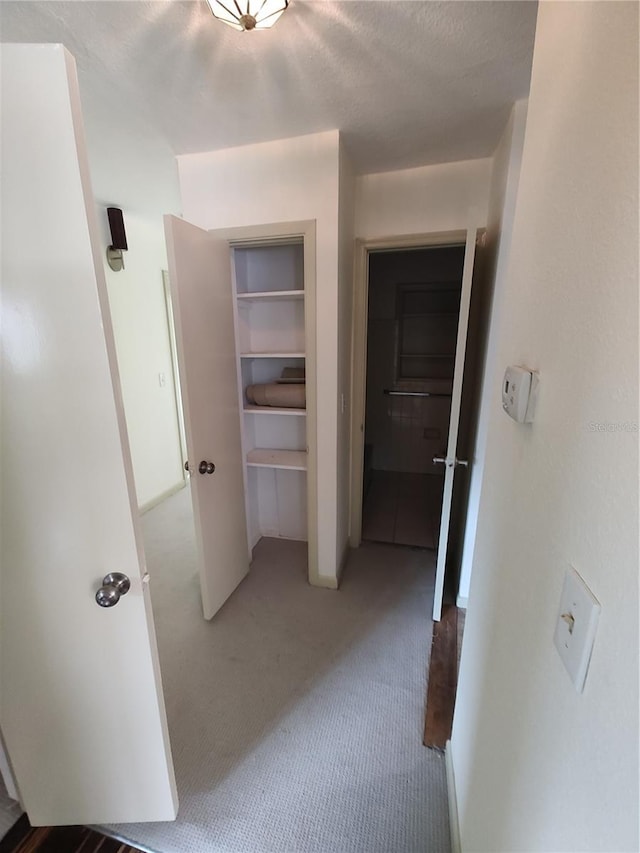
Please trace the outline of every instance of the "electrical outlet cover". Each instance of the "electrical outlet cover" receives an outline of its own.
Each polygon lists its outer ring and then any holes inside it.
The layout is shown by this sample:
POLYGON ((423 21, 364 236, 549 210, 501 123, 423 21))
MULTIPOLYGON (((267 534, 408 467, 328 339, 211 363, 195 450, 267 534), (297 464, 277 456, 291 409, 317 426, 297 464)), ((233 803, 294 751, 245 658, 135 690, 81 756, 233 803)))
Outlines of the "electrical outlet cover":
POLYGON ((569 567, 565 576, 554 636, 554 643, 578 693, 583 691, 592 652, 601 606, 582 578, 573 568, 569 567))

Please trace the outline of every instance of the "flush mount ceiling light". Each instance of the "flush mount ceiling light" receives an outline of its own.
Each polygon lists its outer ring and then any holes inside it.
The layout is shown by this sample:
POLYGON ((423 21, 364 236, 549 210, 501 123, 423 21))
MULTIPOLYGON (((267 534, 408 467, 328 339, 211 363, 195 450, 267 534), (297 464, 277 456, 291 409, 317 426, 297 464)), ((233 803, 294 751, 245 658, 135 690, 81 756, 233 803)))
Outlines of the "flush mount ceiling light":
POLYGON ((244 31, 267 29, 272 27, 289 5, 289 0, 206 0, 212 12, 215 17, 237 30, 244 31))

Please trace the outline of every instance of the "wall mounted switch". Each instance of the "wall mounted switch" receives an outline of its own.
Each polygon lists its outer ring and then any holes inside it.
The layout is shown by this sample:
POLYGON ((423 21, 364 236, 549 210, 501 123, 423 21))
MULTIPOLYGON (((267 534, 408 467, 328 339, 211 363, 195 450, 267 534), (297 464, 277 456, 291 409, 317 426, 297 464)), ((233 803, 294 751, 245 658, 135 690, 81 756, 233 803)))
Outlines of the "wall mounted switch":
POLYGON ((529 423, 533 422, 538 391, 539 380, 537 372, 518 366, 508 366, 505 372, 502 389, 502 405, 505 412, 518 423, 529 423))
POLYGON ((565 576, 554 636, 554 643, 577 691, 582 693, 592 653, 600 610, 600 604, 577 572, 570 566, 565 576))

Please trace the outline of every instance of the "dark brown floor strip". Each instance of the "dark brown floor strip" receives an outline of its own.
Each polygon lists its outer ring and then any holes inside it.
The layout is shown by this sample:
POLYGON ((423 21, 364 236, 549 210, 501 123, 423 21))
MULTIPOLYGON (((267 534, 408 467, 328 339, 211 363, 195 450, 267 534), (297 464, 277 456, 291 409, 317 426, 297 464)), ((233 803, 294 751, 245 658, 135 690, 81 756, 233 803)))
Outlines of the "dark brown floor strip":
POLYGON ((0 853, 142 853, 138 849, 106 836, 82 826, 32 827, 25 813, 14 825, 0 842, 0 853))
POLYGON ((454 605, 444 605, 440 622, 434 623, 433 636, 429 668, 423 745, 443 750, 451 735, 457 683, 458 655, 458 611, 454 605))

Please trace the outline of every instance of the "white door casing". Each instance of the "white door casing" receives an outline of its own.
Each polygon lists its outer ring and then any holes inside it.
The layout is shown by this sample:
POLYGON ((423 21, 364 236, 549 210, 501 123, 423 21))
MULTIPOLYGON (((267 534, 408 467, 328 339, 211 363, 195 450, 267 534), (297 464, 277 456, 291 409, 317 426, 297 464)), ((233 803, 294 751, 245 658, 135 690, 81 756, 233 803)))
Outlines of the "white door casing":
POLYGON ((3 374, 2 379, 2 532, 0 648, 0 725, 23 805, 34 825, 117 823, 175 819, 177 804, 153 622, 117 368, 95 207, 90 185, 75 64, 62 45, 3 45, 2 54, 2 267, 3 374), (104 575, 116 571, 129 575, 132 589, 112 609, 99 608, 94 597, 104 575))
POLYGON ((241 425, 237 386, 233 305, 229 243, 175 216, 165 216, 165 224, 183 406, 186 434, 204 616, 211 619, 246 575, 249 568, 241 440, 241 425), (202 474, 198 471, 201 461, 214 463, 215 472, 202 474))
MULTIPOLYGON (((477 229, 469 229, 466 239, 459 314, 451 405, 445 468, 445 475, 436 568, 435 588, 433 608, 433 621, 439 621, 441 617, 446 569, 447 550, 449 538, 454 479, 458 462, 457 457, 458 434, 462 396, 462 390, 474 264, 477 233, 477 229)), ((472 460, 465 460, 469 466, 472 460)))

